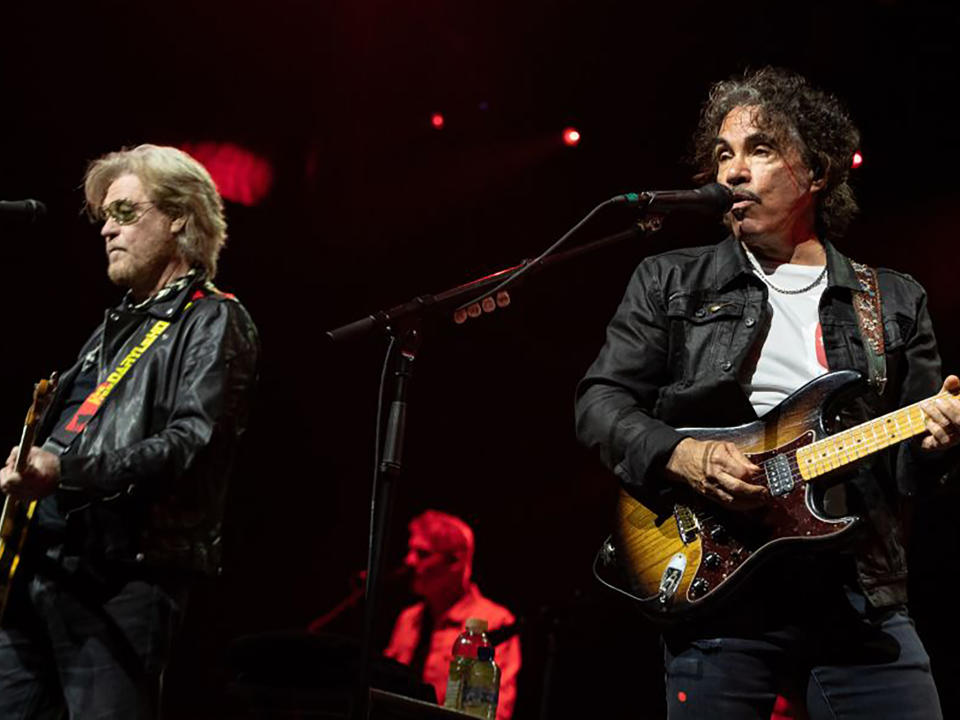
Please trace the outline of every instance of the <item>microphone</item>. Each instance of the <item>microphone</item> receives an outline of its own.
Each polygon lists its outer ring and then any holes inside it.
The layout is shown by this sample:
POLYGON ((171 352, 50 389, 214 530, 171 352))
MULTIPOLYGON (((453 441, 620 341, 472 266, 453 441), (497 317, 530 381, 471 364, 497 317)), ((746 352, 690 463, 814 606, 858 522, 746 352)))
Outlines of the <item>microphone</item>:
POLYGON ((696 189, 687 190, 650 191, 639 193, 629 193, 615 197, 616 201, 640 207, 649 212, 666 214, 675 211, 719 215, 728 212, 734 203, 734 195, 729 187, 715 182, 696 189))
POLYGON ((0 201, 0 216, 19 217, 34 221, 46 215, 47 208, 42 202, 32 199, 15 201, 0 201))

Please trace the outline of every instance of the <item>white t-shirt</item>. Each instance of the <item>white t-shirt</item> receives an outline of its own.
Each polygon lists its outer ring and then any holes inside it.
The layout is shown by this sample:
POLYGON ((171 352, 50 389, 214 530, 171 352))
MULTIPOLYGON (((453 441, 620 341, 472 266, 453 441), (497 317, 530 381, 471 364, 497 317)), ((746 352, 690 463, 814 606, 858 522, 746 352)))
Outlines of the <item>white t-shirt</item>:
MULTIPOLYGON (((824 267, 792 264, 769 265, 761 262, 768 285, 768 303, 771 314, 770 326, 762 346, 753 374, 746 379, 744 388, 757 414, 762 416, 800 387, 828 370, 818 313, 820 298, 827 285, 826 276, 812 288, 801 293, 789 294, 779 292, 769 285, 785 290, 793 290, 808 286, 822 274, 824 267)), ((749 374, 749 368, 745 368, 745 374, 749 374)))

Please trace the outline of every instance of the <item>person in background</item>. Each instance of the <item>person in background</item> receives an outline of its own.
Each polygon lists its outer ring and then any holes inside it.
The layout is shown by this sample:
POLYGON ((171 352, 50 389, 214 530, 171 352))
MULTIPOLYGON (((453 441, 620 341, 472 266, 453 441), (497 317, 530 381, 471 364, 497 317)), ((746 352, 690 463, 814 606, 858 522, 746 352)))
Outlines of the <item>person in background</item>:
MULTIPOLYGON (((404 562, 411 572, 411 591, 423 599, 399 613, 384 655, 419 670, 423 681, 435 687, 439 704, 444 702, 452 648, 467 619, 474 617, 488 621, 488 632, 514 623, 515 618, 509 610, 483 596, 471 577, 475 544, 473 531, 464 521, 452 515, 434 510, 427 510, 409 522, 409 550, 404 562)), ((502 670, 497 720, 511 719, 516 698, 518 672, 521 666, 520 638, 515 634, 495 648, 495 660, 502 670)))

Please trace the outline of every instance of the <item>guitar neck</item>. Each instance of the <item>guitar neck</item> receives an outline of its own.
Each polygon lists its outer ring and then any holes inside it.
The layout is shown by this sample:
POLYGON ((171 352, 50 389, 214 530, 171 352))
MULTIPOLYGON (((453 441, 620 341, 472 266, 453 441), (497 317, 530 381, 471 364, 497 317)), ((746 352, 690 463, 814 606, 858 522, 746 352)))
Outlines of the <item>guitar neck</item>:
POLYGON ((955 396, 947 392, 942 392, 927 399, 902 408, 798 449, 796 455, 798 468, 804 480, 809 480, 841 468, 886 448, 926 432, 925 415, 920 406, 924 403, 955 396))
POLYGON ((33 445, 36 434, 36 424, 32 422, 24 425, 22 434, 18 449, 18 455, 15 468, 17 473, 22 473, 27 465, 30 449, 33 445))
POLYGON ((18 449, 18 457, 15 468, 17 472, 22 472, 26 468, 30 450, 33 446, 36 435, 37 426, 41 416, 51 399, 52 392, 57 384, 57 374, 53 373, 49 380, 41 380, 35 385, 32 402, 26 413, 21 439, 18 449))

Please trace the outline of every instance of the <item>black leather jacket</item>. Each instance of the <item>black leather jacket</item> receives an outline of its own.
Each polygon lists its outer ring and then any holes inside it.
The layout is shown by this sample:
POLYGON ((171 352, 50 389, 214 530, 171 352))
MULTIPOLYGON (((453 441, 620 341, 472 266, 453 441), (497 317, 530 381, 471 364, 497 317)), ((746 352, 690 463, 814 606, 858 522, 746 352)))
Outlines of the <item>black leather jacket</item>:
POLYGON ((145 567, 215 574, 220 566, 220 529, 227 482, 247 420, 257 373, 259 346, 256 328, 238 300, 219 292, 199 274, 183 287, 161 295, 143 307, 131 307, 127 301, 109 311, 80 352, 78 362, 62 376, 58 392, 44 418, 38 437, 47 438, 60 417, 64 397, 85 358, 95 353, 98 384, 104 380, 159 319, 171 323, 113 390, 107 401, 61 459, 61 487, 54 495, 60 515, 66 518, 64 554, 99 561, 130 563, 145 567))
MULTIPOLYGON (((663 482, 662 470, 677 443, 685 437, 674 428, 698 426, 726 427, 757 419, 741 384, 741 374, 763 332, 769 311, 766 286, 753 272, 741 246, 732 236, 718 245, 677 250, 646 259, 638 267, 607 330, 606 344, 577 388, 577 434, 583 444, 599 450, 603 461, 630 491, 663 482)), ((855 552, 859 584, 874 606, 898 605, 906 602, 906 561, 899 516, 904 497, 914 494, 926 475, 940 473, 948 458, 932 463, 905 443, 879 454, 848 483, 848 500, 852 510, 868 516, 855 552)), ((909 276, 886 269, 877 270, 882 302, 888 383, 882 397, 870 390, 846 408, 837 426, 849 426, 935 394, 942 383, 940 363, 923 288, 909 276)), ((828 285, 820 302, 820 321, 829 369, 855 369, 867 375, 867 361, 850 292, 860 288, 849 261, 827 242, 828 285)))

